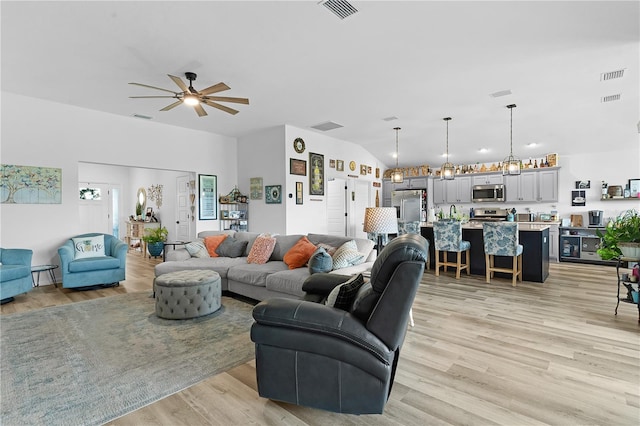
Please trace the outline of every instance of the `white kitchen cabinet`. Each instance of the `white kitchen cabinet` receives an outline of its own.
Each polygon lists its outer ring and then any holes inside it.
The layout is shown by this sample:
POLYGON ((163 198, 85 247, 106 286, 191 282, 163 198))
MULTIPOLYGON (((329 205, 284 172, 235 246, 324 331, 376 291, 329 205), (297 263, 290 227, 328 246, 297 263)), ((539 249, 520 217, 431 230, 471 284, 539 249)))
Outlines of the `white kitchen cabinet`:
POLYGON ((558 169, 553 169, 551 170, 542 170, 537 173, 538 179, 538 202, 554 202, 558 201, 558 169))
POLYGON ((445 181, 438 178, 433 179, 433 203, 437 205, 438 204, 445 204, 446 200, 445 181))
POLYGON ((446 202, 450 204, 457 203, 467 203, 471 202, 471 177, 467 176, 456 176, 454 180, 445 181, 445 186, 446 202))
POLYGON ((504 184, 503 174, 492 174, 490 175, 482 175, 473 177, 473 185, 489 185, 504 184))
POLYGON ((555 224, 550 224, 549 235, 549 259, 553 259, 557 262, 559 262, 559 226, 556 222, 555 224))
POLYGON ((556 202, 558 199, 558 169, 550 169, 548 170, 524 171, 519 175, 515 176, 504 176, 506 195, 506 202, 556 202))

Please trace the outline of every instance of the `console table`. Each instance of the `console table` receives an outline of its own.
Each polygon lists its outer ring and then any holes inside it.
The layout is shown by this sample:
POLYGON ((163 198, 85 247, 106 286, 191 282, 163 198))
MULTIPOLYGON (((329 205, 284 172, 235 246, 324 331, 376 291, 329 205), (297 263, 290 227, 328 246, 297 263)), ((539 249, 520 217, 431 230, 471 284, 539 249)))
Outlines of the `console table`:
POLYGON ((160 222, 129 221, 127 221, 127 230, 125 238, 125 242, 127 243, 128 249, 131 249, 131 243, 133 239, 139 241, 141 253, 142 253, 143 257, 145 256, 147 251, 147 247, 146 243, 142 238, 145 234, 146 229, 157 228, 161 226, 160 222))

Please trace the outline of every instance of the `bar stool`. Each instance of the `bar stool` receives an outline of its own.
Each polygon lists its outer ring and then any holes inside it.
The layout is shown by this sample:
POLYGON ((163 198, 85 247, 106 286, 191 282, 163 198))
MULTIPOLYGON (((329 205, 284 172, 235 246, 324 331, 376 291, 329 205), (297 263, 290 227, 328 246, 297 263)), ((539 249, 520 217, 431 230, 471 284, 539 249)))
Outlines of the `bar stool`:
POLYGON ((519 244, 518 222, 512 222, 506 223, 483 223, 483 235, 485 256, 486 276, 486 282, 490 284, 490 278, 494 277, 494 272, 502 272, 512 274, 512 286, 516 288, 516 279, 519 278, 522 282, 522 260, 523 246, 519 244), (512 257, 512 268, 508 268, 494 267, 495 256, 507 256, 512 257))
POLYGON ((435 275, 439 276, 440 266, 444 267, 444 271, 447 271, 448 267, 451 266, 456 268, 456 279, 460 279, 461 270, 466 269, 467 275, 470 275, 469 263, 470 243, 469 241, 462 240, 462 224, 458 221, 439 221, 433 223, 434 244, 435 252, 435 275), (456 263, 448 261, 448 252, 457 252, 457 259, 456 263), (465 262, 462 264, 462 252, 465 252, 465 262), (443 260, 440 260, 440 251, 443 251, 443 260))

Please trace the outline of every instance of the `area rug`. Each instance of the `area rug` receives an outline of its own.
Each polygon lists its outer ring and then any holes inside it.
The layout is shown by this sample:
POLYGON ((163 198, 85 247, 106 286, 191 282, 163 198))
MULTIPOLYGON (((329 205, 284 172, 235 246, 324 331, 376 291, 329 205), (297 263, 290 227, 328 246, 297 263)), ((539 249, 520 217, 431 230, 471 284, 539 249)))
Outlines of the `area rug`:
POLYGON ((154 299, 147 293, 132 293, 0 317, 1 411, 0 424, 5 425, 83 425, 102 424, 188 387, 207 378, 248 361, 254 357, 254 346, 249 337, 252 306, 223 296, 223 307, 211 315, 189 320, 164 320, 155 316, 154 299))

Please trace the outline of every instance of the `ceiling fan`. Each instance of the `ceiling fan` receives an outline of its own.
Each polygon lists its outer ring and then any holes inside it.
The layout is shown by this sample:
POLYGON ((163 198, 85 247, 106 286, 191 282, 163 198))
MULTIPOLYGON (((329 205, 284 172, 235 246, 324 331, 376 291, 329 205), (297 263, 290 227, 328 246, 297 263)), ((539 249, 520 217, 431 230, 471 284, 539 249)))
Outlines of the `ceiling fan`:
POLYGON ((221 82, 199 91, 195 90, 191 84, 196 80, 197 74, 190 72, 186 72, 185 76, 189 82, 188 88, 180 77, 168 75, 182 91, 178 92, 149 85, 131 82, 130 84, 168 92, 174 94, 171 96, 130 96, 130 98, 172 98, 177 99, 177 101, 161 109, 160 111, 167 111, 183 103, 194 107, 195 111, 200 117, 208 115, 201 104, 210 106, 234 115, 238 113, 239 111, 220 104, 217 102, 228 102, 244 104, 249 104, 249 100, 244 98, 217 96, 209 96, 212 94, 231 89, 225 83, 221 82))

